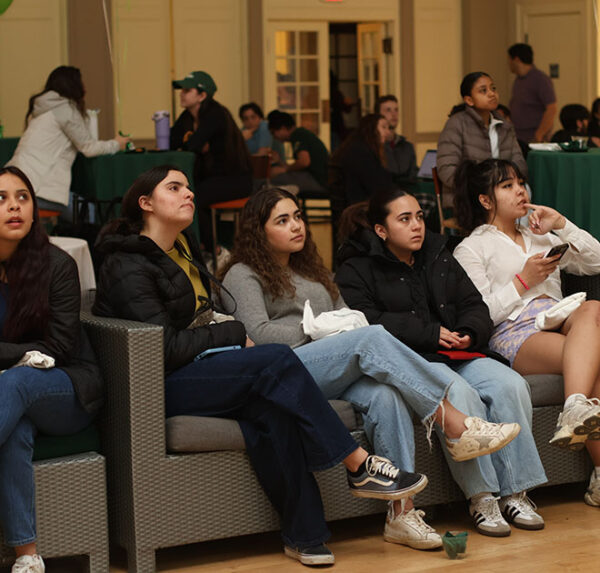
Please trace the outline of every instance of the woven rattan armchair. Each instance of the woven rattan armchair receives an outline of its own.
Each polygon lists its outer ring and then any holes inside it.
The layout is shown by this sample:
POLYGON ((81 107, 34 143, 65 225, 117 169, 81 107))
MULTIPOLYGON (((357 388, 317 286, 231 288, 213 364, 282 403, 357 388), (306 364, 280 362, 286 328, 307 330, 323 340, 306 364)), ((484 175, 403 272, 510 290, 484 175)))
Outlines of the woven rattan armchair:
MULTIPOLYGON (((110 540, 128 550, 129 572, 150 573, 155 572, 155 549, 279 529, 278 518, 262 490, 243 451, 218 451, 176 455, 167 453, 164 412, 162 329, 157 326, 84 314, 83 319, 98 356, 108 387, 105 415, 101 421, 104 453, 107 459, 108 504, 110 540), (236 507, 236 520, 231 519, 230 507, 236 507), (223 475, 227 475, 227 483, 223 483, 223 475)), ((545 405, 534 408, 534 435, 551 485, 588 480, 591 467, 587 454, 561 451, 548 445, 560 409, 560 405, 545 405)), ((424 430, 416 427, 416 470, 428 474, 429 485, 417 498, 416 503, 425 506, 465 499, 452 479, 437 440, 430 454, 424 430)), ((386 506, 380 501, 355 499, 348 494, 343 466, 318 473, 327 519, 332 520, 383 512, 386 506)), ((368 447, 362 431, 352 433, 363 446, 368 447)), ((596 288, 595 299, 600 293, 600 281, 593 280, 590 289, 596 288)), ((560 395, 562 379, 554 377, 560 395)), ((559 394, 552 403, 563 404, 559 394)))

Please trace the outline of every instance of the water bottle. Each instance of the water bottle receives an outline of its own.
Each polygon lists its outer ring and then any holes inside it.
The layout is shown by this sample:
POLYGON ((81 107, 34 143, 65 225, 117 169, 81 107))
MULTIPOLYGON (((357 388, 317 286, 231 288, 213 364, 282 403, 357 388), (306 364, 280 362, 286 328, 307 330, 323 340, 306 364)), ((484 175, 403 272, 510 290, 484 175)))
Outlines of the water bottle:
POLYGON ((170 142, 170 115, 168 111, 162 110, 154 113, 152 118, 155 124, 156 148, 160 150, 169 150, 170 142))

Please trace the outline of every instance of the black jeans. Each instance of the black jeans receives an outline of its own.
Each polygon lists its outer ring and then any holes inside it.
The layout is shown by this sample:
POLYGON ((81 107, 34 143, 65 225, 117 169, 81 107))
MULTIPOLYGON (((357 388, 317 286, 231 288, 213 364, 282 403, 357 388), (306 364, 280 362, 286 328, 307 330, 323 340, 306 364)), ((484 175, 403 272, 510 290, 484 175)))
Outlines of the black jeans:
POLYGON ((305 368, 292 350, 284 345, 269 344, 242 350, 214 354, 185 366, 166 377, 166 416, 191 415, 232 418, 238 421, 244 436, 248 455, 261 485, 281 517, 283 541, 292 546, 316 545, 327 540, 329 536, 317 483, 311 472, 329 468, 340 462, 358 447, 305 368))

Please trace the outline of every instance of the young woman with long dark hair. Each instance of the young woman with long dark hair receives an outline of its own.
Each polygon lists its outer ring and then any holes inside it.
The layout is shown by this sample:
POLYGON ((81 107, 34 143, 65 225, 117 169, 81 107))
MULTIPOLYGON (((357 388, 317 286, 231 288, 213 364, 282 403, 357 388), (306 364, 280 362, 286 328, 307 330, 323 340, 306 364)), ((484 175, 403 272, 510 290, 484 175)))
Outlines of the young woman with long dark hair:
POLYGON ((457 171, 456 211, 461 227, 470 233, 455 250, 455 255, 487 303, 495 327, 490 342, 490 347, 507 358, 515 370, 523 375, 550 373, 563 374, 566 403, 558 419, 557 430, 549 442, 557 446, 575 450, 587 447, 595 466, 585 500, 589 505, 600 506, 600 332, 600 301, 586 301, 561 324, 550 330, 538 330, 535 325, 537 315, 549 309, 562 299, 560 269, 580 275, 600 273, 600 243, 588 233, 578 228, 558 212, 548 207, 530 204, 518 167, 509 161, 490 159, 480 163, 466 162, 457 171), (564 255, 544 256, 551 248, 566 242, 570 246, 564 255), (515 222, 529 211, 529 229, 515 222))
MULTIPOLYGON (((431 365, 380 326, 368 326, 314 340, 305 333, 302 324, 305 301, 309 300, 315 315, 345 307, 342 297, 319 256, 295 196, 282 189, 271 188, 259 191, 250 198, 243 211, 231 258, 222 272, 224 285, 235 297, 237 306, 229 310, 244 324, 251 338, 258 344, 281 342, 292 347, 328 399, 342 398, 352 403, 363 415, 366 433, 376 452, 392 460, 394 464, 405 469, 414 468, 413 421, 406 406, 411 406, 430 431, 435 422, 443 426, 448 450, 456 461, 463 461, 500 449, 518 434, 518 424, 490 424, 479 418, 466 417, 446 399, 449 378, 438 373, 431 365)), ((421 549, 429 549, 441 546, 441 538, 422 520, 424 513, 413 509, 412 502, 391 504, 383 539, 421 549)))
POLYGON ((431 366, 453 381, 448 397, 456 407, 488 420, 513 420, 521 425, 520 435, 498 453, 459 465, 445 452, 450 471, 470 503, 470 511, 478 531, 486 535, 503 536, 511 534, 508 522, 525 529, 542 529, 544 521, 526 495, 526 491, 547 482, 531 430, 532 406, 526 381, 506 365, 501 363, 487 345, 492 329, 492 324, 486 304, 460 265, 446 248, 446 237, 425 230, 422 210, 414 197, 400 188, 374 194, 369 203, 352 206, 344 213, 343 220, 347 239, 340 249, 340 265, 336 274, 336 281, 348 305, 363 312, 370 323, 383 325, 387 331, 431 362, 431 366))
POLYGON ((329 468, 341 462, 347 467, 350 490, 355 496, 388 499, 401 499, 423 489, 428 482, 425 476, 401 471, 382 458, 370 456, 355 443, 302 364, 289 348, 282 345, 254 346, 240 321, 211 324, 213 314, 210 299, 212 277, 206 270, 192 236, 183 232, 193 222, 194 198, 185 175, 175 167, 159 166, 137 177, 122 201, 122 218, 104 228, 100 250, 106 255, 99 276, 94 313, 156 324, 163 327, 164 343, 166 416, 186 415, 228 417, 239 421, 251 462, 262 486, 281 517, 285 554, 307 565, 331 564, 335 559, 324 543, 329 536, 318 487, 311 472, 329 468))
POLYGON ((75 261, 65 252, 50 244, 39 217, 34 189, 25 174, 13 166, 0 169, 0 368, 3 372, 0 376, 0 518, 5 542, 15 548, 17 559, 12 569, 13 573, 43 573, 44 564, 36 549, 34 478, 32 460, 34 438, 38 431, 51 435, 62 435, 76 433, 89 425, 102 400, 102 383, 93 352, 79 321, 80 299, 80 285, 75 261), (46 356, 47 366, 42 368, 19 364, 33 351, 37 351, 46 356))
POLYGON ((113 140, 99 141, 92 137, 85 118, 85 91, 80 70, 72 66, 60 66, 52 71, 47 80, 43 91, 30 97, 25 121, 26 127, 13 156, 7 165, 15 165, 27 174, 36 190, 39 208, 64 211, 69 202, 69 194, 71 179, 71 168, 78 151, 89 157, 105 154, 113 154, 125 148, 128 138, 117 135, 113 140))

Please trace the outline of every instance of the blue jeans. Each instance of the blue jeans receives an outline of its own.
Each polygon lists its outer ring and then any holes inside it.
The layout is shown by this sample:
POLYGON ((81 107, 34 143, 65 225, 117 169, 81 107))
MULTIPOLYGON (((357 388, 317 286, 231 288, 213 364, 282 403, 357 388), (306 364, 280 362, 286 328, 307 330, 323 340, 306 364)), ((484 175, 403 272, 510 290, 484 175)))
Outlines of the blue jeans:
POLYGON ((353 404, 363 415, 366 434, 376 453, 383 455, 405 470, 410 471, 414 470, 414 438, 412 416, 407 406, 413 409, 424 423, 429 420, 445 397, 454 377, 440 372, 426 360, 399 341, 380 325, 373 325, 321 339, 294 349, 327 399, 342 398, 353 404))
POLYGON ((11 546, 24 545, 36 541, 35 512, 35 492, 32 460, 34 440, 38 430, 49 435, 66 435, 78 432, 90 424, 92 418, 80 405, 69 377, 65 372, 57 368, 45 370, 26 367, 16 367, 8 370, 0 375, 0 518, 6 543, 11 546))
MULTIPOLYGON (((307 546, 320 544, 329 538, 318 485, 311 472, 332 467, 344 459, 358 447, 337 415, 327 402, 312 378, 288 346, 269 344, 247 349, 210 355, 202 360, 190 363, 167 376, 165 383, 166 416, 189 415, 235 418, 240 424, 249 457, 261 485, 280 516, 284 542, 291 546, 307 546)), ((223 479, 230 479, 225 473, 223 479)))
POLYGON ((504 496, 536 487, 547 481, 532 433, 532 406, 527 382, 511 368, 491 358, 481 358, 449 366, 441 363, 431 363, 443 377, 451 377, 453 381, 448 398, 454 406, 468 415, 477 416, 492 422, 519 422, 521 429, 519 435, 505 447, 493 454, 458 463, 452 460, 445 447, 445 442, 439 428, 438 430, 448 465, 455 480, 467 498, 482 492, 494 492, 504 496))

